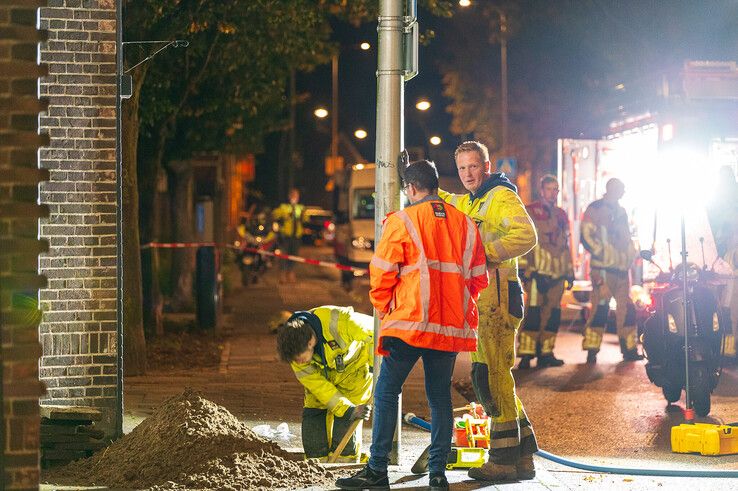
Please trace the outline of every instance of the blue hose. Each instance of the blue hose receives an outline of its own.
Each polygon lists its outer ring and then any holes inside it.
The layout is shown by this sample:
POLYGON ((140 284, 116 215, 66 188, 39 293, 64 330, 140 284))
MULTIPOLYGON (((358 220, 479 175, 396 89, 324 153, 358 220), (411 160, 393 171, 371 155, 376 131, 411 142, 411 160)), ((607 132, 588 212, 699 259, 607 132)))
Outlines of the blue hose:
MULTIPOLYGON (((537 454, 538 456, 559 464, 578 469, 592 472, 623 475, 653 476, 662 477, 689 477, 712 478, 738 478, 738 471, 714 470, 689 470, 665 469, 629 468, 595 465, 583 463, 561 457, 543 450, 538 450, 537 454)), ((429 432, 431 428, 429 423, 412 413, 407 413, 402 417, 406 423, 429 432)))

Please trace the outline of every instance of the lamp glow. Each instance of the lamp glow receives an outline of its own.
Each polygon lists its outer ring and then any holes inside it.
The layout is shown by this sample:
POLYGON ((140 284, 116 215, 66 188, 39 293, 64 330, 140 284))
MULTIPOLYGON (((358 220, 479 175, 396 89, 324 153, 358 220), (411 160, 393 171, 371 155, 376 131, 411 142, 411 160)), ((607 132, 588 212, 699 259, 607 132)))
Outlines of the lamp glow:
POLYGON ((368 135, 366 131, 360 128, 354 132, 354 136, 359 139, 365 139, 367 136, 368 135))
POLYGON ((366 42, 362 42, 360 45, 360 49, 366 51, 370 49, 371 47, 370 43, 366 42))
POLYGON ((327 109, 321 107, 316 109, 315 108, 314 115, 317 117, 321 119, 327 117, 329 113, 328 113, 327 109))
POLYGON ((422 99, 416 103, 416 108, 421 111, 425 111, 429 109, 431 107, 431 103, 428 100, 422 99))
POLYGON ((438 136, 432 136, 429 140, 431 144, 435 146, 439 145, 442 141, 440 137, 438 136))

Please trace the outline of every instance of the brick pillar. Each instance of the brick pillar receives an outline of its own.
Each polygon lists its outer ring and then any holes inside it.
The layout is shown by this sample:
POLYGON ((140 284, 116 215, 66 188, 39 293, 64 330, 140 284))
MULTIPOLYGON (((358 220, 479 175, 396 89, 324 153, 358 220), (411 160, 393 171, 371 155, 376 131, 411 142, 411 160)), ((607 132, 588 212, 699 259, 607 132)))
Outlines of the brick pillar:
POLYGON ((41 202, 48 205, 50 216, 40 221, 41 236, 49 241, 49 251, 40 258, 39 269, 48 279, 48 287, 40 292, 40 304, 43 315, 39 331, 43 354, 40 365, 40 376, 47 386, 47 394, 41 404, 94 407, 103 411, 103 418, 99 426, 112 436, 115 431, 117 390, 116 229, 115 117, 116 99, 115 61, 116 51, 116 8, 114 0, 48 0, 48 6, 40 11, 40 28, 48 30, 48 42, 41 45, 41 60, 48 65, 48 76, 41 78, 40 92, 49 102, 48 111, 41 119, 41 127, 50 137, 49 146, 40 150, 41 167, 50 171, 49 180, 40 186, 41 202))
POLYGON ((0 365, 2 399, 0 435, 1 448, 0 461, 0 489, 39 489, 39 417, 38 400, 44 389, 38 378, 38 359, 41 353, 37 328, 40 315, 37 309, 38 288, 45 286, 45 279, 37 274, 38 254, 46 249, 45 241, 38 240, 38 219, 46 215, 45 207, 37 204, 39 182, 48 178, 48 172, 38 169, 37 148, 48 143, 48 137, 37 135, 38 114, 46 107, 37 97, 37 78, 46 72, 36 64, 37 45, 44 33, 36 31, 36 8, 41 6, 42 1, 10 0, 0 4, 0 327, 2 338, 0 365))

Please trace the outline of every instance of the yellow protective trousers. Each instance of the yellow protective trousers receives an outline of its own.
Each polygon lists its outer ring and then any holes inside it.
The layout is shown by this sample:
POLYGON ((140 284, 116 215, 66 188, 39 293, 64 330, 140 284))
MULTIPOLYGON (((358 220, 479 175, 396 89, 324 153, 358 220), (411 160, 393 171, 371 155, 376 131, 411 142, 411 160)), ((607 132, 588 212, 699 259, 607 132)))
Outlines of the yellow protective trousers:
POLYGON ((635 308, 630 298, 630 281, 628 272, 597 269, 592 268, 590 275, 592 282, 592 290, 591 301, 593 312, 591 312, 585 328, 583 343, 583 350, 599 351, 608 319, 610 299, 614 297, 617 303, 616 312, 616 326, 622 352, 635 350, 637 345, 637 331, 635 315, 635 308))
MULTIPOLYGON (((480 321, 478 329, 478 349, 472 356, 472 380, 476 396, 492 419, 489 462, 508 465, 515 464, 521 456, 535 453, 538 449, 534 433, 520 400, 516 395, 515 382, 511 371, 515 358, 515 338, 521 319, 510 314, 504 306, 508 306, 508 291, 511 295, 514 290, 512 286, 500 290, 500 304, 492 305, 484 302, 480 310, 480 321)), ((487 293, 495 288, 494 284, 483 293, 487 293)))
POLYGON ((548 355, 552 354, 560 324, 561 316, 560 302, 564 291, 564 278, 554 279, 548 279, 544 282, 534 276, 530 281, 526 283, 527 301, 525 316, 518 338, 518 355, 548 355))

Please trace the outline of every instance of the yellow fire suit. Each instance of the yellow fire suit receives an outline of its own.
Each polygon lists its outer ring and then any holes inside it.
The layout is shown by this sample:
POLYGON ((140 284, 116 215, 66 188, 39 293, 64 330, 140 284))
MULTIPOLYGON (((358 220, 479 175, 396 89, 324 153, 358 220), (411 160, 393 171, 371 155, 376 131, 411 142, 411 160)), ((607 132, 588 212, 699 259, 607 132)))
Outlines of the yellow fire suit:
MULTIPOLYGON (((304 449, 307 458, 327 458, 335 448, 350 424, 348 409, 367 402, 371 395, 373 356, 373 317, 353 311, 352 307, 322 306, 309 311, 320 321, 320 331, 312 324, 317 340, 312 360, 306 364, 290 363, 298 380, 305 388, 302 432, 304 449)), ((362 425, 359 425, 352 439, 342 453, 342 461, 355 461, 360 454, 361 434, 362 425)), ((305 320, 311 321, 308 315, 305 320)))
POLYGON ((627 213, 620 205, 600 199, 591 203, 585 211, 581 225, 581 240, 584 247, 590 254, 590 276, 592 283, 592 292, 591 301, 594 311, 590 315, 584 332, 583 349, 598 352, 600 348, 609 312, 610 299, 614 297, 617 303, 616 314, 617 333, 620 340, 621 351, 625 354, 636 350, 637 331, 634 306, 629 294, 630 286, 629 269, 636 253, 630 234, 627 213))
POLYGON ((566 281, 573 282, 574 272, 568 238, 569 234, 569 222, 565 211, 558 207, 549 205, 542 201, 536 201, 526 207, 536 227, 538 238, 538 244, 525 258, 525 283, 527 298, 526 313, 522 328, 519 333, 518 355, 536 355, 538 350, 541 355, 552 355, 560 323, 561 313, 560 304, 566 281))
POLYGON ((533 454, 538 448, 531 424, 515 391, 515 383, 511 371, 515 358, 515 336, 523 315, 523 295, 518 273, 518 257, 530 251, 535 245, 537 240, 535 228, 513 185, 503 174, 494 173, 484 182, 476 194, 454 194, 438 191, 442 198, 472 218, 478 226, 485 250, 490 283, 488 288, 482 291, 478 303, 480 318, 478 333, 478 349, 472 356, 472 380, 476 394, 492 419, 489 461, 498 464, 516 464, 521 455, 533 454))

